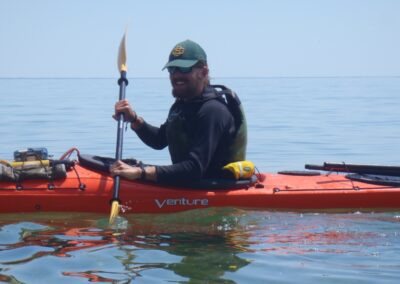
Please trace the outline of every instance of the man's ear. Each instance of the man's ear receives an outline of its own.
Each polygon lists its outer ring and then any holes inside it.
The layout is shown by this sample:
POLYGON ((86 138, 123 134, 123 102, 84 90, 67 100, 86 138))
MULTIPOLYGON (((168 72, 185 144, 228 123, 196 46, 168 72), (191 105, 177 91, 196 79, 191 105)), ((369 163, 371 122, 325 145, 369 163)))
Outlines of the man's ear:
POLYGON ((209 70, 207 65, 206 65, 205 66, 204 65, 202 69, 202 73, 205 77, 206 76, 209 74, 209 70))

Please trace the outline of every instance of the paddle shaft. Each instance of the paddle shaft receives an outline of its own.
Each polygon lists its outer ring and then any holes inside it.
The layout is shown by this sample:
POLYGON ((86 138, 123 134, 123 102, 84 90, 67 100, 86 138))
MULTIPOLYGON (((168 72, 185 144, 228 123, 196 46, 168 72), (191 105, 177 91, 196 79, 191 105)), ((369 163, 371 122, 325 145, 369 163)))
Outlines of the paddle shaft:
MULTIPOLYGON (((118 120, 117 137, 116 148, 116 152, 115 159, 118 160, 122 160, 123 138, 124 115, 123 113, 119 113, 117 116, 118 120)), ((128 81, 126 77, 126 71, 121 71, 121 76, 119 80, 118 81, 119 87, 120 85, 119 94, 119 99, 120 101, 125 99, 125 91, 127 84, 128 86, 128 81)), ((115 201, 119 201, 120 176, 114 176, 113 195, 112 201, 117 200, 115 201)))
POLYGON ((329 171, 347 172, 351 173, 368 174, 382 175, 393 176, 400 176, 400 166, 392 166, 370 165, 355 164, 335 163, 328 163, 326 162, 322 165, 305 165, 306 170, 307 169, 329 171))

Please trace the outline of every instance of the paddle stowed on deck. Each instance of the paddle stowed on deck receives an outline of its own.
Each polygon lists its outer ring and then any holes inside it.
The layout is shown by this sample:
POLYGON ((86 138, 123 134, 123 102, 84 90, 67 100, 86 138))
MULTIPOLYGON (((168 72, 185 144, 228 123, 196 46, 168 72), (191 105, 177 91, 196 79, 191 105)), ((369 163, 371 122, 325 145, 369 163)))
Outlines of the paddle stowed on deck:
POLYGON ((357 164, 335 163, 326 162, 322 165, 316 165, 306 164, 305 167, 307 169, 314 170, 318 170, 332 172, 337 172, 350 173, 346 177, 353 180, 369 183, 392 186, 400 186, 400 166, 373 165, 357 164))

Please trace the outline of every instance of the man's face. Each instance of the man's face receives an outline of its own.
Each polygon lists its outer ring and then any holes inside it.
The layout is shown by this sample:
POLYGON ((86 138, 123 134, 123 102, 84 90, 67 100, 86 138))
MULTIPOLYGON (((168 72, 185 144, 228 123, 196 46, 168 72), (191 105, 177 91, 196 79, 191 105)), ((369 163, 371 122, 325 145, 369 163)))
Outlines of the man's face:
POLYGON ((193 67, 191 71, 186 73, 181 72, 177 67, 174 72, 170 72, 170 79, 172 87, 172 93, 174 97, 184 99, 190 99, 198 96, 202 93, 205 86, 206 80, 207 80, 208 70, 206 66, 200 67, 193 67))

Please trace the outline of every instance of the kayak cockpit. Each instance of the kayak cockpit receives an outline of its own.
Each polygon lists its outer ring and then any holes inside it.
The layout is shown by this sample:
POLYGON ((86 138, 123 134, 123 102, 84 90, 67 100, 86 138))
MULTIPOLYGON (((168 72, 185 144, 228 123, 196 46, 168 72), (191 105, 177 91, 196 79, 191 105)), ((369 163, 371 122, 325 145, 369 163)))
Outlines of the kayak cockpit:
MULTIPOLYGON (((173 186, 189 188, 203 190, 201 189, 214 190, 237 189, 241 189, 250 187, 254 185, 259 181, 259 177, 257 175, 253 175, 248 179, 244 179, 238 180, 217 178, 213 179, 203 179, 196 181, 188 183, 182 184, 173 184, 173 186)), ((109 169, 111 165, 115 162, 114 158, 83 154, 78 154, 78 160, 80 165, 86 168, 104 173, 109 173, 109 169)), ((131 158, 132 159, 123 159, 122 161, 132 166, 141 166, 141 162, 135 159, 131 158)))

